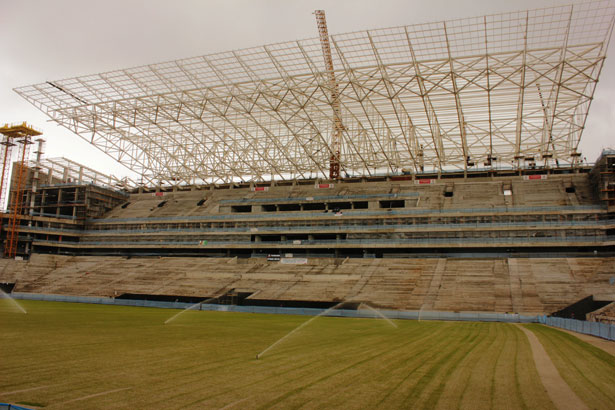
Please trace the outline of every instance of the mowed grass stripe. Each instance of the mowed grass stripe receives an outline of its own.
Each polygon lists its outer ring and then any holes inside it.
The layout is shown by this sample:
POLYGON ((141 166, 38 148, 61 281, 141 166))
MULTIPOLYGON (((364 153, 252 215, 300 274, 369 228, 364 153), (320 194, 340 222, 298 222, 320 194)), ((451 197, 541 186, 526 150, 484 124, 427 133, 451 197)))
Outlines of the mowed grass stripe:
MULTIPOLYGON (((342 390, 349 395, 345 396, 337 389, 335 384, 330 384, 336 393, 335 398, 327 402, 339 407, 348 406, 376 408, 388 399, 396 392, 402 383, 429 359, 426 355, 429 351, 435 356, 448 342, 434 331, 430 339, 423 343, 420 350, 413 346, 399 353, 396 361, 390 364, 384 364, 381 368, 379 373, 372 371, 364 372, 369 376, 364 380, 364 384, 360 384, 361 380, 353 379, 353 386, 358 385, 356 389, 348 388, 342 390), (378 391, 378 395, 373 392, 374 387, 378 391), (400 383, 394 383, 400 379, 400 383)), ((443 329, 449 326, 442 326, 443 329)))
MULTIPOLYGON (((301 374, 294 373, 289 375, 290 374, 281 373, 277 370, 273 377, 277 377, 279 379, 285 376, 291 376, 290 380, 274 386, 267 386, 267 380, 258 380, 255 382, 249 383, 249 385, 243 385, 239 384, 240 387, 236 387, 235 389, 227 389, 227 393, 233 390, 237 390, 239 394, 240 393, 245 394, 249 386, 263 384, 262 382, 265 382, 264 387, 266 387, 265 392, 271 388, 277 390, 285 385, 295 382, 302 383, 306 384, 303 380, 306 375, 318 374, 321 371, 313 371, 312 369, 314 366, 307 367, 303 365, 303 363, 300 358, 297 362, 301 363, 298 367, 302 370, 301 374), (311 370, 306 372, 306 369, 311 370)), ((343 358, 344 354, 349 354, 347 355, 351 357, 355 357, 359 352, 345 350, 339 354, 334 352, 330 354, 334 356, 337 354, 338 358, 343 358)), ((214 403, 202 401, 198 402, 192 403, 190 404, 205 404, 209 407, 218 407, 213 405, 214 403)), ((333 382, 327 379, 326 384, 331 388, 335 388, 337 392, 337 387, 333 383, 333 382)), ((370 353, 369 349, 364 348, 369 346, 364 346, 359 348, 363 350, 363 353, 370 353)), ((312 361, 318 365, 322 360, 312 358, 312 361)), ((382 350, 382 343, 379 341, 377 341, 378 349, 382 350)), ((216 396, 220 396, 220 392, 219 394, 212 395, 206 398, 209 400, 216 396)), ((389 350, 389 354, 393 357, 397 357, 399 355, 396 353, 390 354, 392 350, 389 350)), ((357 384, 357 378, 353 376, 353 384, 357 384)), ((338 341, 338 345, 343 345, 343 340, 338 341)), ((368 374, 370 372, 362 372, 358 375, 368 374)), ((335 321, 339 319, 337 319, 330 319, 335 321)), ((287 405, 288 401, 283 403, 287 405)), ((317 333, 320 329, 316 329, 317 333)), ((323 351, 327 351, 330 349, 326 349, 323 351)), ((269 377, 264 378, 269 380, 269 377)), ((223 403, 218 403, 219 406, 223 403)), ((318 357, 321 355, 317 353, 318 357)), ((285 362, 288 362, 287 358, 285 362)))
MULTIPOLYGON (((434 334, 433 339, 429 341, 428 346, 420 351, 410 350, 404 352, 406 357, 401 364, 399 374, 394 374, 382 384, 383 390, 382 397, 376 401, 372 398, 373 403, 369 401, 369 395, 365 394, 355 400, 357 407, 361 407, 361 403, 366 403, 371 408, 381 407, 386 408, 393 406, 398 408, 400 403, 404 403, 404 406, 419 408, 424 406, 426 401, 432 400, 436 402, 439 395, 437 391, 438 383, 433 384, 439 377, 430 378, 430 373, 441 373, 433 371, 441 366, 443 357, 448 358, 459 353, 452 350, 447 354, 447 346, 451 345, 448 338, 434 334), (416 384, 426 383, 427 388, 415 397, 411 395, 420 389, 416 389, 416 384), (392 388, 386 389, 387 385, 393 384, 392 388), (395 383, 398 378, 399 382, 395 383)), ((456 327, 457 324, 447 324, 456 327)), ((459 335, 453 337, 458 339, 459 335)))
POLYGON ((423 368, 419 368, 419 374, 424 373, 415 384, 411 385, 409 391, 404 400, 405 408, 415 408, 420 406, 422 408, 432 408, 439 395, 438 387, 442 386, 442 380, 446 381, 450 370, 460 362, 470 351, 476 347, 478 339, 482 337, 481 333, 469 331, 478 329, 478 324, 472 324, 471 328, 466 328, 466 335, 461 339, 456 339, 450 336, 451 341, 446 351, 442 352, 434 363, 430 366, 423 366, 423 368))
MULTIPOLYGON (((235 380, 229 380, 227 374, 236 375, 242 379, 246 379, 246 374, 250 369, 245 369, 245 362, 252 359, 255 355, 254 344, 258 345, 258 341, 246 345, 249 349, 243 349, 239 353, 234 352, 231 360, 215 360, 216 366, 211 366, 212 361, 207 361, 207 357, 195 357, 190 363, 196 362, 200 365, 190 366, 190 373, 172 374, 163 385, 158 388, 154 397, 148 397, 148 403, 153 405, 167 401, 173 402, 185 396, 193 396, 203 389, 216 396, 228 392, 224 387, 235 385, 235 380), (224 378, 225 383, 210 383, 211 375, 219 379, 224 378), (206 379, 207 383, 203 383, 206 379)), ((218 317, 225 316, 229 320, 238 317, 245 321, 246 316, 259 322, 259 317, 251 315, 222 314, 203 311, 201 316, 193 316, 198 321, 193 324, 199 326, 198 319, 206 320, 211 315, 218 317)), ((219 344, 225 344, 225 337, 218 341, 214 338, 210 343, 219 344)), ((272 315, 269 319, 280 319, 272 315)), ((287 319, 296 320, 295 316, 287 319)))
MULTIPOLYGON (((473 377, 476 372, 476 368, 480 365, 479 361, 483 355, 488 355, 492 348, 493 344, 497 341, 499 336, 504 328, 500 326, 491 326, 481 329, 481 332, 487 332, 486 336, 481 340, 481 345, 476 346, 461 362, 450 371, 450 377, 445 386, 443 382, 439 387, 439 395, 437 403, 433 402, 434 396, 431 402, 437 407, 446 409, 461 402, 474 395, 468 395, 468 387, 473 381, 473 377), (482 345, 487 343, 487 347, 482 345)), ((484 395, 484 387, 480 386, 477 396, 484 395)), ((489 372, 485 372, 480 376, 484 379, 484 374, 489 374, 489 372)), ((483 396, 483 403, 487 402, 483 396)))
MULTIPOLYGON (((485 337, 486 341, 485 345, 473 350, 456 369, 471 369, 469 373, 462 376, 457 374, 458 380, 468 380, 459 399, 462 407, 464 407, 464 403, 471 403, 475 405, 475 408, 493 408, 494 380, 493 381, 494 370, 498 359, 505 344, 505 340, 502 336, 505 330, 505 326, 488 326, 488 331, 485 337), (485 377, 485 375, 491 375, 491 377, 485 377)), ((456 380, 452 376, 451 379, 456 380)))
POLYGON ((398 380, 390 379, 390 386, 375 405, 379 408, 391 401, 399 400, 395 395, 401 395, 407 390, 401 387, 408 382, 418 369, 441 354, 445 350, 447 346, 450 347, 450 334, 454 334, 462 331, 462 328, 452 328, 450 324, 444 324, 448 331, 446 335, 441 337, 436 336, 433 340, 429 340, 422 349, 408 356, 402 361, 403 367, 400 368, 400 374, 396 376, 398 380))
POLYGON ((515 342, 513 333, 516 329, 509 325, 498 328, 498 340, 492 350, 498 350, 490 373, 492 374, 490 390, 490 408, 504 408, 510 406, 511 402, 516 407, 521 407, 519 400, 519 393, 514 382, 514 378, 516 375, 516 368, 506 365, 512 362, 508 359, 512 355, 516 355, 517 347, 515 342))
MULTIPOLYGON (((166 386, 171 386, 166 388, 168 389, 166 390, 172 389, 176 390, 179 386, 167 383, 166 386)), ((202 380, 202 377, 199 376, 196 381, 199 382, 203 381, 202 380)), ((253 356, 252 355, 252 353, 250 353, 249 357, 253 356)), ((186 385, 190 385, 190 383, 185 383, 186 385)), ((194 388, 190 387, 188 388, 194 390, 194 388)), ((238 374, 242 374, 242 372, 238 372, 238 374)), ((157 395, 159 393, 158 389, 157 391, 157 395)), ((370 323, 374 323, 372 320, 370 323)), ((185 380, 183 377, 181 380, 185 380)), ((213 370, 215 370, 214 368, 213 370)))
MULTIPOLYGON (((98 338, 100 335, 94 335, 90 332, 85 332, 82 338, 75 336, 74 321, 64 321, 54 324, 48 329, 47 335, 44 339, 34 338, 22 338, 18 344, 22 350, 24 343, 29 342, 31 346, 27 349, 30 361, 37 364, 33 366, 25 366, 21 363, 17 366, 24 374, 24 378, 30 378, 34 384, 42 384, 41 380, 36 378, 41 367, 50 373, 44 380, 50 380, 55 382, 53 388, 56 400, 67 399, 71 398, 70 394, 75 391, 96 392, 101 378, 104 383, 109 384, 109 373, 121 378, 123 368, 139 366, 152 360, 147 353, 143 354, 142 360, 135 364, 135 360, 118 360, 116 353, 119 354, 126 349, 126 344, 119 341, 123 348, 118 350, 118 341, 113 341, 110 349, 84 349, 83 346, 99 345, 101 343, 81 343, 82 339, 98 338), (52 344, 56 346, 65 345, 61 355, 57 359, 59 349, 55 349, 47 356, 37 354, 45 351, 47 346, 54 338, 62 341, 52 344), (64 380, 68 375, 72 381, 68 383, 57 384, 57 380, 64 380), (112 360, 97 360, 101 356, 108 359, 108 353, 114 353, 112 360), (54 333, 61 328, 62 336, 58 337, 54 333), (107 369, 109 363, 112 364, 111 369, 107 369), (46 363, 40 357, 46 357, 46 363), (63 368, 64 372, 57 371, 63 368), (68 322, 71 326, 66 326, 68 322)), ((74 305, 74 312, 80 313, 93 309, 92 319, 96 319, 96 307, 84 305, 74 305)), ((70 305, 56 304, 60 312, 64 311, 70 305)), ((26 321, 35 316, 31 309, 31 314, 19 319, 26 321)), ((18 379, 19 372, 13 370, 10 374, 13 379, 18 379)), ((46 323, 41 323, 39 329, 45 328, 46 323)), ((54 304, 46 304, 47 309, 52 308, 54 304)))
POLYGON ((555 408, 548 395, 542 387, 539 376, 533 362, 531 347, 526 337, 516 325, 509 325, 504 328, 504 344, 501 354, 496 363, 493 376, 493 408, 509 408, 530 409, 534 408, 551 409, 555 408), (531 397, 531 401, 526 401, 526 397, 531 397))
MULTIPOLYGON (((61 363, 69 366, 73 372, 79 370, 79 365, 83 362, 90 363, 99 356, 106 357, 112 352, 115 360, 106 361, 105 365, 109 371, 121 371, 128 364, 131 366, 140 366, 144 363, 151 363, 156 358, 152 349, 148 349, 147 343, 142 343, 138 346, 132 347, 130 338, 125 338, 102 342, 95 344, 106 346, 104 349, 98 347, 94 349, 88 348, 84 349, 84 345, 89 346, 95 345, 93 343, 81 343, 79 338, 71 336, 63 336, 61 338, 64 345, 63 356, 55 360, 48 359, 59 357, 55 349, 47 355, 47 366, 41 363, 41 357, 45 357, 45 345, 38 345, 30 357, 39 363, 39 367, 32 369, 28 369, 28 373, 36 372, 41 369, 45 370, 48 368, 54 369, 61 363), (71 349, 66 348, 67 340, 71 340, 71 349), (117 349, 118 344, 122 346, 121 350, 117 349)), ((194 347, 186 349, 179 344, 172 343, 174 354, 172 357, 177 357, 183 349, 187 355, 194 356, 194 347)), ((91 338, 92 334, 86 334, 84 338, 91 338)), ((147 333, 143 332, 141 335, 147 339, 147 333)), ((165 352, 164 358, 171 357, 165 352)), ((57 343, 53 345, 61 345, 57 343)), ((185 365, 185 359, 183 361, 185 365)))
POLYGON ((615 409, 615 357, 606 352, 579 339, 572 335, 549 327, 531 324, 526 326, 538 337, 561 376, 571 388, 590 408, 601 409, 615 409))
MULTIPOLYGON (((432 338, 444 331, 443 326, 439 329, 436 327, 416 326, 416 322, 412 324, 399 322, 399 329, 392 329, 388 334, 390 339, 388 343, 379 342, 375 350, 356 354, 350 356, 362 360, 328 375, 306 385, 301 389, 296 391, 296 397, 288 396, 294 401, 302 400, 323 389, 335 392, 335 396, 327 393, 321 395, 334 401, 344 398, 343 392, 352 389, 352 393, 348 399, 357 398, 362 392, 379 385, 379 381, 382 377, 389 378, 400 367, 406 351, 411 351, 430 342, 432 338), (367 353, 372 355, 368 359, 364 360, 367 353), (352 379, 352 383, 347 382, 352 379)), ((342 349, 328 360, 336 360, 340 366, 347 364, 344 360, 345 353, 342 349)))
MULTIPOLYGON (((260 371, 254 375, 250 374, 250 382, 242 385, 245 387, 254 385, 271 378, 283 376, 294 372, 315 373, 314 367, 318 366, 318 360, 314 360, 314 355, 322 355, 322 353, 310 353, 314 348, 311 343, 298 335, 296 339, 290 339, 284 342, 292 346, 298 345, 302 348, 297 351, 291 350, 290 354, 286 351, 274 350, 260 360, 256 361, 254 350, 245 355, 244 360, 254 360, 253 365, 257 365, 260 371), (292 361, 287 360, 289 356, 294 357, 292 361), (311 363, 307 367, 305 363, 311 363)), ((246 378, 244 372, 230 364, 226 370, 231 375, 225 387, 229 385, 236 385, 246 378)), ((328 351, 335 347, 339 347, 341 341, 333 338, 324 338, 328 343, 321 343, 317 346, 319 351, 328 351)), ((195 392, 190 386, 195 381, 191 380, 184 384, 180 390, 186 390, 170 398, 175 398, 181 395, 190 394, 195 392)), ((217 396, 224 392, 235 390, 227 388, 221 391, 202 397, 202 401, 217 396)), ((359 348, 364 351, 371 349, 370 345, 364 344, 359 348)), ((345 351, 349 354, 356 353, 351 349, 356 349, 356 346, 351 346, 345 351)), ((348 326, 349 321, 337 322, 343 328, 348 326)), ((196 371, 190 374, 200 380, 200 373, 196 371)), ((320 321, 339 320, 332 318, 319 318, 320 321)), ((338 329, 335 336, 339 337, 343 331, 338 329)), ((368 321, 369 325, 379 327, 372 321, 368 321)), ((284 334, 278 335, 281 337, 294 328, 289 328, 284 334)), ((320 332, 317 322, 313 323, 320 332)), ((243 363, 236 363, 240 368, 243 363)), ((321 341, 324 337, 318 336, 321 341)), ((380 342, 374 341, 374 345, 380 342)), ((279 349, 283 348, 281 344, 279 349)))
MULTIPOLYGON (((487 326, 487 345, 473 350, 458 367, 458 373, 451 377, 452 381, 463 387, 459 397, 443 398, 438 404, 438 408, 448 408, 456 403, 460 403, 461 407, 486 408, 501 408, 506 406, 496 406, 495 402, 499 400, 496 396, 496 387, 500 383, 496 383, 495 376, 497 367, 502 357, 502 353, 507 346, 507 342, 510 335, 510 325, 502 324, 495 326, 491 324, 487 326)), ((498 390, 498 394, 509 393, 498 390)), ((513 349, 517 348, 515 343, 513 349)), ((506 379, 500 381, 505 383, 506 379)), ((447 386, 447 391, 451 388, 447 386)))
MULTIPOLYGON (((339 365, 347 365, 347 361, 352 358, 367 362, 375 357, 387 355, 396 356, 395 349, 415 342, 422 333, 418 332, 408 335, 396 346, 390 345, 393 339, 389 338, 398 330, 385 328, 387 336, 383 336, 381 331, 371 337, 378 336, 377 340, 371 340, 368 328, 368 334, 364 334, 354 340, 353 344, 349 344, 345 332, 349 326, 358 325, 373 327, 379 324, 371 320, 350 320, 334 318, 322 318, 322 323, 314 323, 314 328, 310 330, 321 340, 329 338, 332 342, 329 346, 315 346, 315 348, 309 348, 309 344, 304 345, 304 339, 299 339, 300 351, 292 350, 293 354, 288 355, 285 351, 272 352, 269 358, 265 357, 257 362, 270 366, 268 360, 275 357, 277 361, 285 365, 289 363, 288 358, 292 357, 298 371, 294 373, 283 371, 274 364, 274 373, 266 376, 264 380, 260 380, 256 383, 250 383, 257 388, 256 394, 261 395, 267 393, 270 389, 266 382, 273 378, 282 379, 282 383, 274 384, 273 390, 278 391, 282 388, 287 391, 284 398, 278 398, 268 405, 272 405, 296 394, 309 386, 326 380, 330 377, 340 373, 339 365), (330 371, 331 366, 336 367, 332 374, 322 376, 323 372, 330 371), (319 324, 328 325, 328 329, 323 329, 319 324), (369 356, 368 360, 364 360, 365 356, 369 356), (314 376, 318 380, 313 380, 314 376)), ((208 397, 192 404, 205 403, 204 399, 212 399, 208 397)), ((356 361, 348 367, 348 369, 356 367, 356 361)), ((297 340, 292 343, 297 345, 297 340)))
MULTIPOLYGON (((209 312, 188 312, 166 326, 162 323, 178 311, 156 309, 25 301, 27 316, 0 309, 0 322, 6 337, 0 338, 0 392, 16 392, 7 396, 0 395, 0 401, 37 403, 52 408, 62 408, 60 403, 72 400, 81 409, 122 408, 221 408, 235 404, 237 408, 402 408, 553 408, 537 376, 527 340, 520 330, 503 323, 473 323, 396 321, 400 328, 395 329, 381 319, 318 318, 256 361, 255 355, 310 318, 303 316, 268 315, 209 312)), ((615 365, 607 361, 600 370, 615 372, 615 365)), ((588 355, 596 355, 581 345, 572 346, 588 355)), ((546 339, 558 340, 559 335, 545 334, 546 339)), ((580 371, 589 372, 593 369, 576 364, 580 371)), ((593 381, 596 376, 587 374, 586 378, 593 381)))
POLYGON ((394 373, 407 351, 413 351, 416 347, 430 342, 441 330, 428 330, 426 327, 422 329, 416 326, 416 322, 412 323, 400 323, 400 329, 393 329, 389 334, 392 338, 388 344, 378 343, 377 350, 364 352, 358 355, 347 355, 341 350, 337 356, 330 359, 337 361, 336 366, 346 366, 338 369, 314 380, 305 382, 297 388, 278 398, 274 403, 290 406, 310 400, 312 396, 330 398, 336 401, 345 401, 347 406, 354 400, 360 400, 365 405, 369 404, 369 399, 374 400, 374 392, 367 397, 361 397, 363 392, 372 391, 378 384, 378 379, 383 376, 387 376, 394 373), (344 360, 344 356, 353 357, 360 359, 350 364, 344 360), (420 336, 413 340, 408 340, 409 336, 420 336), (344 391, 352 390, 348 396, 344 396, 344 391), (352 389, 343 388, 351 384, 352 389), (335 391, 335 396, 329 393, 335 391), (368 353, 371 356, 365 357, 368 353), (395 347, 391 344, 395 342, 395 347))
POLYGON ((335 384, 328 380, 327 387, 331 387, 335 394, 329 395, 329 399, 324 402, 324 407, 342 407, 347 404, 352 407, 353 402, 358 406, 362 404, 370 408, 376 408, 395 388, 390 386, 398 379, 402 379, 407 372, 410 365, 418 367, 417 363, 424 359, 423 352, 434 348, 436 344, 445 344, 440 336, 447 331, 448 326, 426 327, 425 322, 417 326, 416 322, 410 323, 398 322, 400 329, 410 328, 414 334, 420 334, 425 335, 407 345, 402 346, 402 350, 391 351, 387 361, 383 358, 371 363, 371 368, 365 369, 359 374, 353 375, 352 383, 348 383, 344 377, 338 377, 335 384), (379 391, 379 395, 374 395, 373 390, 379 391))
MULTIPOLYGON (((343 364, 343 367, 328 371, 325 375, 317 374, 315 379, 305 384, 301 384, 291 390, 286 392, 258 408, 269 408, 284 401, 289 398, 319 383, 326 381, 331 378, 356 368, 361 365, 369 362, 386 354, 388 351, 381 346, 376 350, 372 350, 365 352, 359 357, 355 360, 343 364)), ((392 350, 398 349, 400 347, 407 346, 411 342, 404 342, 396 345, 392 350)))

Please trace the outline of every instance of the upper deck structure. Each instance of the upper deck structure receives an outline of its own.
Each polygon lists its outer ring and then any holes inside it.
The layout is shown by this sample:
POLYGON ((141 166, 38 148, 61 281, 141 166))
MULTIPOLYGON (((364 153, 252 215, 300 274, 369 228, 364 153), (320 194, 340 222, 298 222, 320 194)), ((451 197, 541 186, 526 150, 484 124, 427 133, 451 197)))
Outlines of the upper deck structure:
MULTIPOLYGON (((340 169, 343 177, 453 170, 574 164, 579 158, 578 146, 615 22, 615 4, 609 0, 432 23, 330 35, 330 39, 342 124, 340 169)), ((327 176, 335 121, 331 87, 318 36, 313 38, 238 50, 24 86, 14 90, 46 114, 142 176, 145 186, 299 179, 327 176)))

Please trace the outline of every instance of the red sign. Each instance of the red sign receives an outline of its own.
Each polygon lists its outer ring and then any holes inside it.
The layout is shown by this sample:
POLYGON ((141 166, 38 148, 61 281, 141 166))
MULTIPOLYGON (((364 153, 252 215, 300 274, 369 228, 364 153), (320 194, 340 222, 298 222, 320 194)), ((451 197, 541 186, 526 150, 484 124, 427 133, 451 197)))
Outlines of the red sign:
POLYGON ((525 178, 523 179, 528 180, 543 180, 547 179, 547 175, 527 175, 523 177, 525 178))
POLYGON ((436 180, 434 179, 417 179, 416 181, 415 179, 415 184, 431 184, 435 183, 436 180))
POLYGON ((255 187, 254 186, 253 191, 257 192, 260 191, 268 191, 269 187, 255 187))
POLYGON ((321 189, 333 188, 334 186, 334 184, 330 184, 326 183, 328 184, 318 184, 317 183, 316 188, 321 189))

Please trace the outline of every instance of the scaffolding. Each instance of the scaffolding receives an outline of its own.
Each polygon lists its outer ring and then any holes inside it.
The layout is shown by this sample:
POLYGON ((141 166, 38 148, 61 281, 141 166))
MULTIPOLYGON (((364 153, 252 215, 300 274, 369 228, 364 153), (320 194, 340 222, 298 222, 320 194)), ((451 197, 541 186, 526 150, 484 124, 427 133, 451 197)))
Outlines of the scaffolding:
POLYGON ((596 189, 596 193, 606 206, 609 211, 615 211, 615 149, 606 149, 602 151, 601 155, 595 164, 591 172, 592 181, 596 189))
POLYGON ((136 181, 128 178, 119 178, 113 175, 105 174, 94 169, 88 166, 63 157, 56 158, 45 158, 39 161, 28 161, 27 166, 32 169, 37 168, 41 171, 43 176, 42 181, 43 186, 47 185, 68 184, 75 184, 79 185, 86 184, 91 184, 113 190, 127 190, 135 188, 137 185, 136 181))
POLYGON ((47 158, 42 160, 28 162, 28 181, 32 181, 33 186, 38 182, 38 188, 24 193, 22 200, 24 204, 30 204, 27 209, 29 215, 56 218, 66 218, 83 223, 86 219, 99 217, 119 204, 125 202, 128 196, 124 189, 125 181, 102 173, 86 166, 65 158, 47 158))
POLYGON ((54 120, 140 175, 145 186, 302 179, 329 175, 331 159, 338 156, 332 135, 341 131, 339 168, 343 176, 366 176, 458 170, 466 173, 483 164, 488 168, 558 166, 575 166, 580 158, 578 147, 615 23, 615 4, 609 0, 433 23, 329 35, 335 83, 331 83, 331 69, 326 66, 319 37, 154 64, 19 87, 15 91, 54 120))
POLYGON ((8 191, 8 187, 9 183, 8 180, 10 173, 10 168, 12 157, 12 151, 15 144, 9 136, 2 134, 2 141, 0 141, 2 156, 3 160, 2 173, 0 180, 0 207, 5 210, 6 196, 8 191))
POLYGON ((30 145, 33 144, 32 138, 43 133, 29 126, 25 122, 18 125, 6 125, 0 128, 0 132, 3 136, 2 146, 4 147, 4 159, 2 177, 1 182, 2 186, 1 191, 5 193, 5 184, 8 185, 5 180, 8 179, 7 170, 10 165, 11 157, 8 152, 14 145, 19 145, 18 157, 19 161, 15 164, 11 187, 11 196, 9 199, 9 214, 6 241, 4 245, 4 257, 8 258, 12 258, 16 257, 19 232, 19 225, 21 224, 23 203, 22 197, 26 183, 27 163, 29 153, 30 145))
MULTIPOLYGON (((79 238, 76 234, 84 229, 88 220, 99 218, 115 207, 128 201, 129 195, 122 189, 125 181, 98 172, 88 167, 64 158, 42 159, 44 140, 39 138, 36 161, 14 161, 13 166, 13 174, 10 190, 10 212, 3 215, 2 225, 5 227, 4 256, 12 258, 17 257, 28 257, 33 250, 33 242, 42 239, 70 243, 74 243, 79 238)), ((22 158, 29 156, 27 152, 19 151, 22 158)))

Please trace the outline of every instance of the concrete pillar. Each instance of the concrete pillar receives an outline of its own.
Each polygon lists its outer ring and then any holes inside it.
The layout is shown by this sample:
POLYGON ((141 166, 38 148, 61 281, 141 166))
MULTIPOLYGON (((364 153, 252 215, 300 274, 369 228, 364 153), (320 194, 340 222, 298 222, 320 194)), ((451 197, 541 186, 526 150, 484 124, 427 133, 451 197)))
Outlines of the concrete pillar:
POLYGON ((56 216, 59 216, 60 214, 60 205, 63 199, 63 195, 62 190, 60 187, 58 190, 56 212, 56 216))
MULTIPOLYGON (((37 192, 39 181, 39 176, 41 157, 43 153, 43 147, 44 139, 38 139, 38 149, 36 152, 36 161, 34 173, 32 179, 32 186, 30 198, 30 209, 29 214, 33 215, 34 212, 35 198, 37 192)), ((29 226, 33 225, 31 219, 28 224, 29 226)))
POLYGON ((44 191, 41 191, 41 202, 39 212, 41 215, 44 211, 44 206, 46 203, 46 195, 47 191, 46 190, 42 190, 44 191))

